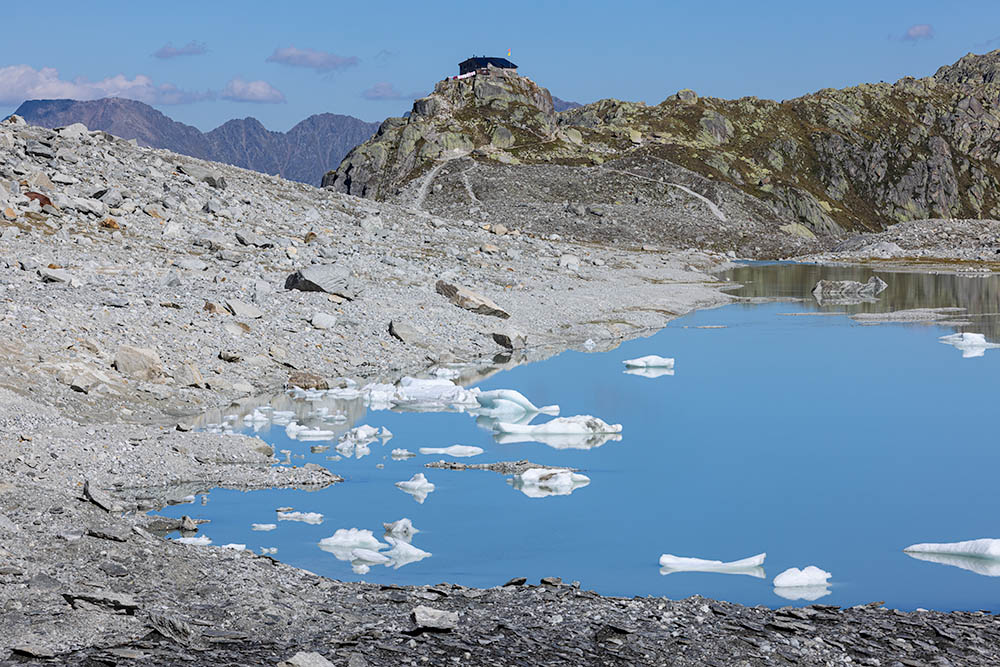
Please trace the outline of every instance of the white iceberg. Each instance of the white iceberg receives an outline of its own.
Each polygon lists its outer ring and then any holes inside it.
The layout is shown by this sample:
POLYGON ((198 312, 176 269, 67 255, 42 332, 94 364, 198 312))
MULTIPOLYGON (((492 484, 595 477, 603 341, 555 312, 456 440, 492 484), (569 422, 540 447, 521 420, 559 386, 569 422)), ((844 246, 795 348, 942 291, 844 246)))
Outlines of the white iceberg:
POLYGON ((258 523, 251 524, 251 529, 254 531, 270 531, 276 529, 277 525, 273 523, 266 523, 264 524, 258 523))
POLYGON ((401 538, 396 538, 387 536, 385 539, 393 547, 383 554, 388 560, 385 565, 398 569, 403 566, 423 559, 431 556, 431 553, 418 548, 412 545, 407 541, 401 538))
POLYGON ((468 457, 480 455, 485 451, 481 448, 473 446, 454 445, 448 447, 438 448, 430 447, 420 448, 419 453, 423 455, 443 455, 457 457, 468 457))
POLYGON ((285 511, 277 511, 277 517, 279 521, 293 521, 302 522, 315 525, 322 523, 324 514, 311 512, 285 511))
POLYGON ((376 552, 387 545, 375 538, 371 530, 354 528, 342 529, 337 530, 332 536, 323 539, 318 543, 321 549, 334 555, 337 559, 346 561, 354 558, 352 552, 357 549, 364 549, 376 552))
POLYGON ((537 407, 521 393, 515 390, 504 389, 481 392, 475 396, 480 408, 480 414, 493 415, 527 413, 537 414, 542 413, 555 415, 559 414, 559 405, 553 405, 537 407))
POLYGON ((653 368, 674 369, 675 358, 667 358, 656 355, 648 355, 634 359, 626 360, 623 363, 630 368, 653 368))
POLYGON ((246 550, 246 544, 229 543, 231 544, 226 544, 221 546, 222 549, 227 549, 240 551, 241 550, 246 550))
POLYGON ((951 543, 921 543, 908 546, 903 551, 910 554, 917 553, 943 554, 985 559, 1000 560, 1000 539, 988 538, 963 541, 951 543))
POLYGON ((405 448, 398 448, 391 451, 391 457, 394 459, 401 459, 413 457, 416 455, 405 448))
POLYGON ((569 417, 560 417, 545 423, 536 425, 499 422, 493 427, 503 438, 496 438, 498 442, 511 442, 534 441, 541 442, 558 449, 572 448, 579 449, 589 449, 602 445, 610 439, 619 439, 623 427, 619 424, 610 425, 598 418, 587 415, 569 417), (502 436, 521 436, 514 438, 502 436))
POLYGON ((790 568, 777 575, 773 581, 774 588, 791 587, 800 587, 823 586, 828 585, 828 579, 832 576, 831 573, 824 571, 817 567, 811 565, 802 569, 794 568, 790 568))
POLYGON ((334 431, 308 427, 296 422, 290 422, 285 428, 286 434, 289 439, 304 441, 311 441, 332 439, 336 435, 334 431))
POLYGON ((762 553, 757 555, 734 561, 727 562, 687 557, 681 557, 670 554, 662 554, 659 560, 661 576, 676 572, 706 572, 745 575, 761 578, 765 576, 763 565, 767 553, 762 553))
POLYGON ((350 551, 354 561, 355 560, 360 560, 368 563, 381 564, 387 563, 390 559, 386 556, 374 550, 362 548, 357 548, 350 551))
POLYGON ((671 376, 675 374, 674 368, 650 367, 634 367, 632 368, 628 368, 622 373, 648 378, 656 378, 664 376, 671 376))
POLYGON ((378 429, 369 425, 361 425, 346 432, 341 436, 335 448, 338 453, 347 458, 354 456, 359 459, 371 453, 368 445, 382 438, 383 445, 393 434, 384 428, 378 429))
POLYGON ((412 524, 410 519, 405 517, 392 523, 382 523, 385 530, 385 535, 410 542, 414 533, 420 532, 412 524))
POLYGON ((813 601, 830 594, 831 592, 827 585, 816 585, 814 586, 803 586, 777 587, 773 588, 773 592, 778 596, 790 600, 802 600, 813 601))
POLYGON ((417 473, 412 476, 410 480, 397 482, 394 484, 399 488, 413 497, 418 503, 422 504, 430 492, 434 491, 435 485, 427 480, 423 473, 417 473))
POLYGON ((592 449, 597 448, 610 441, 619 441, 623 438, 618 434, 557 434, 553 435, 537 434, 524 434, 494 433, 494 440, 500 444, 511 444, 525 442, 535 442, 544 444, 555 449, 592 449))
POLYGON ((963 358, 972 358, 984 356, 986 350, 1000 347, 1000 344, 991 343, 987 341, 984 334, 978 333, 957 333, 949 335, 943 336, 939 338, 940 342, 952 345, 961 351, 963 358))
POLYGON ((174 541, 181 544, 201 546, 207 546, 212 543, 211 539, 205 535, 202 535, 194 537, 182 537, 174 539, 174 541))
POLYGON ((390 400, 392 407, 419 410, 460 410, 478 405, 476 398, 479 389, 467 389, 445 378, 433 378, 427 379, 407 377, 401 379, 395 387, 390 400))
POLYGON ((277 553, 278 549, 277 547, 261 547, 259 552, 263 555, 271 555, 277 553))
POLYGON ((570 495, 574 490, 588 485, 591 481, 589 477, 564 469, 531 468, 513 477, 512 485, 530 498, 540 498, 558 495, 570 495))

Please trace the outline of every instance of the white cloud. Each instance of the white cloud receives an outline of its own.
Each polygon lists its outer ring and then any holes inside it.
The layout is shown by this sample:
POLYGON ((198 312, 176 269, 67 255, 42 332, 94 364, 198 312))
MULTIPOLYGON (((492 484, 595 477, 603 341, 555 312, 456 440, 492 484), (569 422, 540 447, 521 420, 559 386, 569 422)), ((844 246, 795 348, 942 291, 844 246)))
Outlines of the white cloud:
POLYGON ((289 66, 311 68, 321 72, 333 71, 357 65, 360 60, 355 56, 341 56, 328 52, 311 49, 301 49, 291 46, 286 48, 277 48, 272 55, 267 58, 265 62, 273 62, 289 66))
POLYGON ((286 101, 282 92, 263 80, 248 81, 236 76, 227 83, 221 94, 221 98, 233 101, 259 103, 282 103, 286 101))
POLYGON ((201 92, 185 91, 169 83, 156 85, 149 76, 139 74, 131 80, 121 74, 96 81, 90 81, 82 76, 71 80, 62 79, 55 68, 36 69, 27 65, 0 66, 0 103, 16 104, 31 99, 63 99, 89 100, 105 97, 120 97, 132 99, 155 105, 183 104, 213 99, 216 95, 209 91, 201 92))
POLYGON ((179 48, 173 47, 171 43, 165 45, 152 54, 155 57, 162 59, 168 59, 182 56, 199 55, 203 55, 207 53, 207 45, 202 42, 191 41, 187 44, 179 48))
POLYGON ((934 37, 933 27, 929 24, 915 24, 906 30, 902 38, 905 41, 915 41, 927 39, 928 40, 934 37))
POLYGON ((363 98, 371 100, 412 100, 421 97, 419 93, 404 94, 399 91, 389 82, 377 82, 368 89, 361 93, 363 98))

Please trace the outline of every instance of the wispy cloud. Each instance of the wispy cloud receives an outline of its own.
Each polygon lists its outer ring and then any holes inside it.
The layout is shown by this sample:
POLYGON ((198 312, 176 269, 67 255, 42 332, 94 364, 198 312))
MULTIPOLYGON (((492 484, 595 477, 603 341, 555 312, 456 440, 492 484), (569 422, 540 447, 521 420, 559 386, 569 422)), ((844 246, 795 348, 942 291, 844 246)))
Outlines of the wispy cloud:
POLYGON ((153 53, 154 57, 162 59, 169 59, 184 56, 204 55, 208 52, 206 44, 202 42, 192 41, 187 44, 179 48, 173 47, 171 43, 168 43, 153 53))
POLYGON ((65 99, 88 100, 106 97, 121 97, 137 100, 155 105, 167 105, 184 104, 214 99, 216 94, 210 91, 200 92, 183 90, 170 83, 156 84, 147 75, 136 75, 132 80, 121 74, 95 81, 80 77, 70 80, 60 78, 58 70, 50 67, 36 69, 28 65, 14 65, 0 68, 0 102, 14 105, 29 99, 65 99))
POLYGON ((934 35, 934 31, 932 25, 928 24, 915 24, 908 28, 902 36, 902 41, 916 41, 933 39, 934 35))
POLYGON ((227 83, 221 94, 221 98, 232 101, 258 103, 284 103, 286 100, 284 94, 267 82, 262 80, 248 81, 236 76, 227 83))
POLYGON ((403 93, 399 91, 390 82, 375 82, 372 86, 361 93, 362 97, 369 100, 412 100, 421 96, 421 93, 403 93))
POLYGON ((342 56, 328 52, 311 49, 300 49, 293 46, 278 48, 265 61, 272 62, 288 66, 310 68, 320 72, 330 72, 354 66, 360 62, 356 56, 342 56))

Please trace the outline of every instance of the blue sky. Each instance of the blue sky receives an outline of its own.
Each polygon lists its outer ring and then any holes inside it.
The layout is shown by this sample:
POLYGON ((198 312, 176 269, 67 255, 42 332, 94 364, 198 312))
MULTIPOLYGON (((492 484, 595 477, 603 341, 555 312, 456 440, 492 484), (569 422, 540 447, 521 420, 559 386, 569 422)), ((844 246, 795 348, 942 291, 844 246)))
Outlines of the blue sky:
POLYGON ((312 113, 336 112, 376 121, 409 109, 411 97, 429 92, 437 80, 457 72, 457 62, 472 54, 505 55, 508 48, 522 72, 564 99, 586 102, 608 97, 656 103, 681 88, 690 87, 704 95, 735 97, 746 95, 784 99, 826 87, 926 75, 968 53, 1000 48, 1000 4, 993 0, 842 1, 804 10, 810 3, 775 0, 768 2, 619 0, 615 3, 506 0, 495 5, 483 2, 351 2, 293 3, 216 1, 157 3, 115 1, 88 3, 49 0, 42 15, 29 3, 13 2, 4 11, 6 22, 0 48, 0 114, 7 115, 26 97, 99 97, 112 92, 149 102, 169 116, 206 130, 234 117, 256 116, 270 129, 285 130, 312 113))

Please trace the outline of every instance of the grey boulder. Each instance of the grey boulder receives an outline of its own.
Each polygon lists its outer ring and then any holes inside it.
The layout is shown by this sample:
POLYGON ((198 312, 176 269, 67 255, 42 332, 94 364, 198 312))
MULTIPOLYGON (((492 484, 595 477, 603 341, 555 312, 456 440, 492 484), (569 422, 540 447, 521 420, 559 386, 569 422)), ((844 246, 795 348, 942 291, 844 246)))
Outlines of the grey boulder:
POLYGON ((457 627, 459 618, 457 613, 436 609, 422 605, 415 608, 412 613, 413 620, 416 625, 418 630, 425 630, 448 631, 457 627))
POLYGON ((351 284, 351 275, 349 270, 345 267, 334 264, 320 264, 306 267, 295 272, 286 279, 285 288, 291 290, 324 292, 338 295, 348 299, 355 299, 358 293, 351 284))
POLYGON ((452 304, 475 313, 507 319, 511 316, 491 300, 484 296, 464 287, 450 284, 440 280, 436 284, 436 291, 449 299, 452 304))

